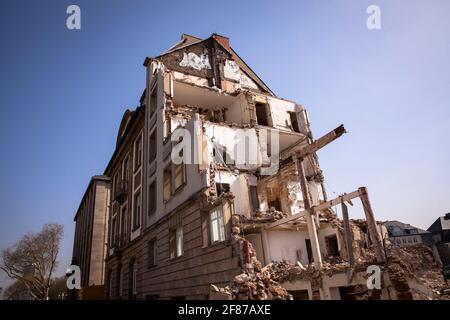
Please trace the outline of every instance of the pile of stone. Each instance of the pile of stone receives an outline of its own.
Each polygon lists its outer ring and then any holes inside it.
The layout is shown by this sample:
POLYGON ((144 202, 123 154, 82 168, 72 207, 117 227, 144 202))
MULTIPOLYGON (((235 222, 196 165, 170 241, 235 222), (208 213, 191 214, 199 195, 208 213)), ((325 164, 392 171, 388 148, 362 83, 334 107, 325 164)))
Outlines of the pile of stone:
POLYGON ((225 294, 230 295, 231 298, 235 300, 292 300, 292 295, 287 292, 278 282, 273 279, 269 268, 262 268, 261 270, 252 274, 247 273, 243 273, 236 276, 235 277, 230 285, 224 288, 219 288, 212 286, 212 290, 225 294))

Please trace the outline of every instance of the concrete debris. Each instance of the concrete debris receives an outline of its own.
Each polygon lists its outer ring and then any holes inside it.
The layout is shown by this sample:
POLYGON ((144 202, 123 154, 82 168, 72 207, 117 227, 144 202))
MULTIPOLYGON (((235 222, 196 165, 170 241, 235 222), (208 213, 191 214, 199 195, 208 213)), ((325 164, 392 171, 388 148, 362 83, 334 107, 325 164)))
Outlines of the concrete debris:
POLYGON ((446 291, 449 287, 444 278, 441 270, 434 258, 432 250, 428 246, 421 244, 413 245, 405 247, 400 247, 390 244, 386 247, 388 258, 388 262, 386 268, 390 279, 397 293, 397 299, 402 300, 418 299, 427 300, 450 300, 450 296, 446 291), (422 290, 414 289, 409 285, 413 281, 419 285, 422 290))
POLYGON ((230 295, 235 300, 292 300, 292 296, 277 282, 272 279, 272 275, 266 267, 253 274, 243 273, 235 277, 231 285, 224 288, 217 288, 217 291, 230 295))

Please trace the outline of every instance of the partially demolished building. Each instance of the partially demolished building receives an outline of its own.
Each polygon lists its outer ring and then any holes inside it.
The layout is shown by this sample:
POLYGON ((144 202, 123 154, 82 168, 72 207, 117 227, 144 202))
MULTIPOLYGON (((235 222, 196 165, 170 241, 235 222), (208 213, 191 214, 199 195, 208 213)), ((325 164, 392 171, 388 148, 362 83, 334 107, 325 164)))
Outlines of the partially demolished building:
POLYGON ((205 40, 183 34, 181 41, 160 56, 146 59, 147 83, 138 108, 125 113, 118 134, 116 149, 104 173, 112 180, 105 284, 106 298, 115 299, 356 299, 362 298, 385 299, 413 298, 416 292, 433 298, 441 285, 436 275, 433 289, 414 278, 413 273, 401 262, 391 264, 393 250, 385 240, 386 230, 375 220, 366 187, 333 199, 328 198, 316 152, 346 133, 342 125, 317 139, 313 138, 306 109, 298 103, 277 97, 231 47, 228 38, 215 34, 205 40), (353 220, 348 217, 347 204, 360 197, 366 216, 365 220, 353 220), (367 268, 370 264, 381 267, 381 289, 367 287, 367 268), (333 207, 342 206, 343 218, 338 220, 333 207))

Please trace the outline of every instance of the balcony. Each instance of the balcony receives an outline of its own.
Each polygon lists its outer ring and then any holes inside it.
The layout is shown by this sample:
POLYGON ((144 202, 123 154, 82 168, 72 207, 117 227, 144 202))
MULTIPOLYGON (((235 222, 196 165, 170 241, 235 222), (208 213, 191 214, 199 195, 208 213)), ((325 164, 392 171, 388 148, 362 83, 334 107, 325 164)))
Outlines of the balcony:
POLYGON ((114 195, 114 199, 120 203, 121 204, 127 199, 128 193, 128 180, 124 180, 126 179, 119 181, 115 189, 114 195))

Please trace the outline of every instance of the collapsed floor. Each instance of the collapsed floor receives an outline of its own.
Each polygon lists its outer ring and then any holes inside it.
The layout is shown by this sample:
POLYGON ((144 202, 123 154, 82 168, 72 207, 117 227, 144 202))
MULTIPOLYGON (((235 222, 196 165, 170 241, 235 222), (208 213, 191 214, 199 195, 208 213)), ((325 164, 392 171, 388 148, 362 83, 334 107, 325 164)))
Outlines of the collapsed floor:
MULTIPOLYGON (((348 262, 347 250, 343 247, 341 257, 331 257, 324 260, 321 268, 317 268, 312 262, 305 267, 299 262, 294 263, 286 261, 273 262, 263 267, 257 256, 251 242, 242 235, 241 229, 245 226, 264 223, 279 219, 284 215, 271 209, 271 212, 260 214, 250 221, 240 216, 233 216, 233 239, 235 248, 241 256, 243 273, 235 277, 228 286, 221 288, 211 285, 211 292, 221 299, 246 300, 268 300, 272 299, 291 300, 294 296, 284 287, 298 280, 310 282, 312 287, 318 290, 323 287, 323 280, 341 274, 346 275, 348 287, 352 287, 351 299, 356 300, 385 299, 404 300, 450 300, 449 286, 443 276, 442 271, 433 256, 432 250, 427 246, 422 244, 406 247, 395 246, 386 239, 384 241, 385 263, 378 264, 372 247, 364 245, 362 235, 367 227, 365 220, 350 220, 353 237, 352 246, 355 259, 352 265, 348 262), (353 281, 358 273, 361 280, 369 278, 366 270, 369 265, 379 265, 382 275, 381 290, 374 289, 369 290, 365 284, 357 283, 353 281)), ((326 218, 338 229, 340 234, 343 230, 342 222, 331 212, 326 218)), ((321 298, 316 295, 313 299, 321 298)))

